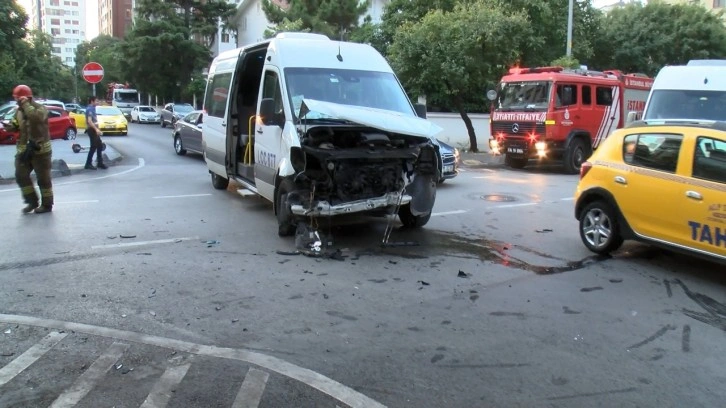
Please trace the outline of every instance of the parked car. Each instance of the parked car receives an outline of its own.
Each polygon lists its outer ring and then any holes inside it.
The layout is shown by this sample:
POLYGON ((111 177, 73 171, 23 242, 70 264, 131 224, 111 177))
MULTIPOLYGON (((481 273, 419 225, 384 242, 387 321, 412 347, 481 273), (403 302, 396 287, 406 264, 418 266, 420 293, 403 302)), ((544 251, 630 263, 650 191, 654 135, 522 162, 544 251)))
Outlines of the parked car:
POLYGON ((103 134, 114 134, 127 135, 128 127, 128 123, 123 113, 119 108, 111 106, 97 106, 96 111, 99 127, 103 134))
MULTIPOLYGON (((48 119, 49 131, 51 139, 60 139, 71 140, 76 138, 77 132, 75 121, 68 113, 60 108, 52 106, 47 107, 49 117, 48 119)), ((12 109, 5 112, 1 118, 4 127, 0 131, 0 144, 15 144, 19 135, 19 132, 12 132, 5 128, 12 119, 17 109, 17 105, 12 109)))
POLYGON ((139 106, 135 106, 131 111, 131 122, 142 123, 160 123, 161 119, 161 115, 157 112, 155 108, 145 105, 141 105, 139 106))
POLYGON ((440 180, 439 178, 439 183, 443 183, 446 179, 451 179, 457 176, 459 171, 458 169, 460 158, 459 150, 439 140, 438 141, 440 147, 441 161, 441 166, 442 172, 440 180))
POLYGON ((199 110, 195 110, 190 113, 181 119, 176 121, 173 132, 174 150, 179 155, 185 155, 187 151, 191 151, 203 154, 202 141, 202 133, 203 111, 199 110))
POLYGON ((582 167, 580 179, 575 196, 576 203, 575 212, 582 241, 587 248, 600 255, 614 251, 628 238, 708 257, 726 263, 726 147, 726 122, 662 121, 637 122, 632 126, 613 132, 582 167))
POLYGON ((46 106, 52 106, 60 108, 63 110, 67 110, 66 106, 64 102, 58 100, 44 99, 35 99, 36 101, 37 102, 46 106))
POLYGON ((82 109, 84 108, 82 105, 74 103, 69 103, 65 104, 65 109, 70 112, 72 112, 78 109, 82 109))
POLYGON ((184 117, 195 109, 189 104, 178 104, 170 103, 165 105, 161 112, 161 118, 160 123, 162 128, 164 128, 168 125, 174 126, 176 121, 184 117))

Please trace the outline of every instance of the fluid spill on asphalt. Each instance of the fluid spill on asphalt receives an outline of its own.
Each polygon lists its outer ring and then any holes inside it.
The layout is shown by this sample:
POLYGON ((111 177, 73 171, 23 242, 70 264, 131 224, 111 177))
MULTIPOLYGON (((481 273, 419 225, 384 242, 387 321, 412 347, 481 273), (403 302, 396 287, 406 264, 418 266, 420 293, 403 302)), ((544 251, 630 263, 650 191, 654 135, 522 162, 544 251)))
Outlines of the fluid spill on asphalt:
POLYGON ((407 259, 422 259, 440 255, 474 259, 532 272, 542 275, 554 274, 578 270, 593 264, 611 258, 607 256, 590 256, 577 261, 570 261, 531 249, 498 241, 475 237, 466 237, 459 234, 436 231, 428 231, 414 235, 414 232, 400 230, 396 233, 402 240, 408 242, 414 240, 419 245, 369 248, 355 252, 355 256, 351 259, 356 260, 363 256, 395 256, 407 259), (565 264, 554 266, 543 266, 526 262, 511 255, 508 251, 513 248, 551 260, 557 260, 565 264))

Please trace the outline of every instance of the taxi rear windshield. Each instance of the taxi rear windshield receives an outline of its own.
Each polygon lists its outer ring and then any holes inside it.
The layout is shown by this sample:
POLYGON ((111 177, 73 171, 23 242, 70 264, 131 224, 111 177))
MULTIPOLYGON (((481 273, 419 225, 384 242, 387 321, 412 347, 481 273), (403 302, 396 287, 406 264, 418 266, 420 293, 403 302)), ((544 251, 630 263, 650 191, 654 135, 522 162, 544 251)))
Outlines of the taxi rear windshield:
POLYGON ((495 101, 497 109, 501 111, 530 111, 546 109, 549 104, 552 82, 546 81, 523 81, 519 82, 502 82, 499 86, 497 99, 495 101))
POLYGON ((653 90, 644 119, 646 120, 661 119, 681 119, 726 121, 726 91, 673 90, 653 90))

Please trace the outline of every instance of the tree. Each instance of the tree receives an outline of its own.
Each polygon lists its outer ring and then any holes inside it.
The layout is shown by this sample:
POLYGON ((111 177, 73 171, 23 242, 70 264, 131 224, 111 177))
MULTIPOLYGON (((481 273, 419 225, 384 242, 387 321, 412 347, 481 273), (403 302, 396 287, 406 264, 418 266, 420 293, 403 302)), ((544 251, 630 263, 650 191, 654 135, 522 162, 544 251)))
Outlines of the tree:
POLYGON ((430 12, 439 10, 446 12, 453 11, 456 4, 465 2, 469 0, 391 0, 386 6, 379 25, 375 26, 369 22, 367 27, 364 22, 365 31, 372 33, 369 37, 365 38, 365 32, 358 35, 367 40, 362 42, 368 42, 384 55, 388 55, 388 47, 393 43, 395 35, 399 28, 408 23, 417 23, 430 12))
POLYGON ((603 68, 615 67, 628 72, 638 72, 654 75, 662 66, 670 64, 685 64, 691 59, 716 59, 726 57, 726 29, 721 18, 721 13, 712 13, 699 5, 687 4, 672 5, 655 1, 644 6, 638 3, 630 4, 625 7, 613 10, 603 18, 602 30, 597 47, 596 63, 603 68))
POLYGON ((152 21, 165 21, 174 25, 182 31, 185 40, 190 40, 196 36, 205 47, 210 48, 214 43, 219 25, 226 30, 234 30, 229 21, 236 11, 236 6, 225 0, 137 0, 136 10, 141 20, 152 21))
POLYGON ((263 10, 267 18, 274 26, 269 28, 275 32, 280 32, 289 27, 290 21, 301 25, 301 31, 307 30, 317 33, 324 34, 334 39, 347 39, 351 32, 357 28, 359 20, 369 8, 370 0, 361 1, 357 0, 290 0, 286 8, 280 7, 279 2, 271 0, 262 0, 263 10))
POLYGON ((389 49, 391 64, 410 93, 435 99, 455 108, 460 114, 469 134, 471 152, 478 152, 475 130, 465 108, 468 101, 482 100, 486 86, 497 82, 505 68, 514 63, 521 54, 522 47, 532 36, 531 25, 523 12, 512 12, 491 0, 479 0, 468 4, 457 5, 452 12, 437 10, 429 12, 420 22, 406 23, 398 30, 389 49))
POLYGON ((181 100, 183 90, 192 79, 192 75, 208 64, 210 59, 210 52, 208 48, 187 38, 185 27, 179 27, 167 21, 161 20, 153 22, 139 21, 136 26, 127 36, 120 46, 121 52, 124 57, 120 62, 121 68, 128 78, 137 88, 149 93, 158 95, 165 99, 181 100))
POLYGON ((226 0, 138 0, 136 11, 140 15, 133 29, 118 47, 122 56, 119 67, 126 74, 124 80, 132 82, 138 89, 167 98, 180 100, 187 95, 185 91, 195 75, 199 74, 202 68, 207 66, 211 59, 210 48, 214 43, 219 25, 228 30, 233 30, 229 22, 237 7, 226 0))
POLYGON ((16 62, 15 50, 19 47, 25 46, 23 40, 26 36, 27 32, 25 28, 28 18, 22 7, 15 0, 0 2, 0 44, 4 45, 0 49, 0 103, 11 96, 13 87, 18 83, 20 78, 16 62))

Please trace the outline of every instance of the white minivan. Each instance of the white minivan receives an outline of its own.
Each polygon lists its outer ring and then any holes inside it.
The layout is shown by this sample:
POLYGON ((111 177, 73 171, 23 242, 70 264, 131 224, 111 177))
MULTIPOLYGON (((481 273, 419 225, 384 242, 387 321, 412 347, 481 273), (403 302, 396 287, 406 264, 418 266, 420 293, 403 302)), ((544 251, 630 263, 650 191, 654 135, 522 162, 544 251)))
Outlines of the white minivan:
POLYGON ((356 213, 386 215, 396 212, 404 226, 419 227, 428 222, 435 200, 437 180, 440 176, 439 146, 435 137, 442 129, 425 119, 425 107, 412 104, 388 63, 373 47, 363 44, 334 41, 323 35, 304 33, 280 33, 275 38, 220 54, 210 65, 204 103, 203 152, 215 188, 226 189, 231 178, 250 191, 273 202, 281 236, 294 234, 298 221, 356 213))
POLYGON ((726 121, 726 60, 692 60, 687 65, 677 66, 667 66, 661 69, 655 79, 644 110, 643 119, 647 121, 672 120, 689 121, 726 121))

